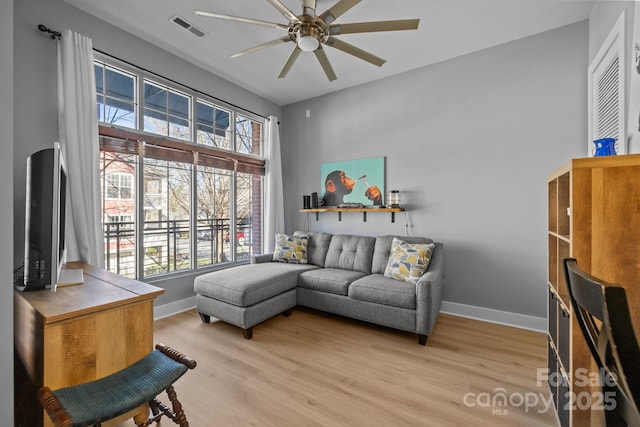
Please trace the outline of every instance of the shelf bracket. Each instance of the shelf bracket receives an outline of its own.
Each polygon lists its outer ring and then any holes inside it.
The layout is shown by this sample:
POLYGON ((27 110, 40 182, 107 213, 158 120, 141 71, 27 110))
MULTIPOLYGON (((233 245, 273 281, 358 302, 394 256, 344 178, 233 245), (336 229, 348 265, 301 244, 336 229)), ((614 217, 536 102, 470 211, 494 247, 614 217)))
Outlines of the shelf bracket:
POLYGON ((319 221, 319 212, 315 212, 316 220, 317 221, 319 221))
POLYGON ((394 223, 395 223, 395 212, 391 212, 391 222, 394 223))
POLYGON ((338 220, 341 221, 342 221, 342 213, 340 210, 338 213, 338 220))
POLYGON ((363 212, 363 222, 366 222, 367 220, 367 212, 365 212, 367 211, 363 212))

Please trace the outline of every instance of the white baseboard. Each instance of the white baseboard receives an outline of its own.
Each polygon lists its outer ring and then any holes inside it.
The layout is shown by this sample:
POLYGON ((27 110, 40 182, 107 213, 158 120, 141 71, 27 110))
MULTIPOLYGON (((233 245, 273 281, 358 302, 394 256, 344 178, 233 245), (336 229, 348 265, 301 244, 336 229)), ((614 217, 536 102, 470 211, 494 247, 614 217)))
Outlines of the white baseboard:
MULTIPOLYGON (((540 332, 546 332, 547 326, 546 318, 543 318, 498 310, 443 301, 440 312, 453 315, 499 324, 540 332)), ((154 321, 195 308, 196 306, 195 296, 154 307, 154 321)))
POLYGON ((195 296, 172 302, 154 307, 154 320, 157 320, 192 309, 196 307, 196 297, 195 296))
POLYGON ((546 318, 532 316, 486 308, 444 301, 443 300, 440 312, 453 315, 499 324, 540 332, 546 332, 547 328, 547 322, 546 318))

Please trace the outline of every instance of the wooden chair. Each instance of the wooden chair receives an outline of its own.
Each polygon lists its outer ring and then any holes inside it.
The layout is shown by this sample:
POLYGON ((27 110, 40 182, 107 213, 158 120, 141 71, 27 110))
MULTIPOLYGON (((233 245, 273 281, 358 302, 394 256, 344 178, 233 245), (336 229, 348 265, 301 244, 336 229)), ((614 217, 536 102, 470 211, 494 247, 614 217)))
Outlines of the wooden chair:
POLYGON ((625 289, 620 286, 607 283, 590 275, 579 268, 575 259, 568 258, 564 260, 565 276, 576 318, 592 355, 601 372, 606 376, 602 386, 604 402, 606 426, 640 426, 640 351, 631 320, 625 289), (607 396, 614 398, 608 400, 607 396))
POLYGON ((195 368, 196 362, 168 346, 161 344, 157 344, 154 351, 132 365, 106 377, 93 381, 52 391, 44 385, 38 392, 38 399, 54 423, 56 427, 99 426, 101 422, 107 421, 140 407, 148 404, 153 415, 149 418, 148 412, 135 416, 134 421, 138 426, 145 427, 159 420, 164 414, 182 427, 189 425, 181 405, 177 398, 173 385, 187 370, 195 368), (172 405, 171 409, 155 398, 161 391, 166 391, 172 405))

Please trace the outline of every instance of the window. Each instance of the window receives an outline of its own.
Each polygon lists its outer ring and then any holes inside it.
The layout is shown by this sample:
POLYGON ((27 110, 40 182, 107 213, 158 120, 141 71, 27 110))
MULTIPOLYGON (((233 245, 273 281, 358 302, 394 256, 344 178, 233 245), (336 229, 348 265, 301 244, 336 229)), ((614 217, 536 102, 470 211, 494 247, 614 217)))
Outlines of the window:
POLYGON ((97 116, 99 121, 116 125, 128 128, 136 128, 136 114, 137 106, 135 85, 136 87, 136 76, 119 69, 107 65, 101 62, 96 62, 94 66, 96 82, 97 102, 97 116))
POLYGON ((264 119, 247 113, 203 95, 117 64, 96 61, 96 84, 99 94, 98 103, 100 127, 102 194, 106 268, 117 273, 141 279, 212 267, 244 260, 261 252, 262 191, 265 160, 260 157, 263 137, 264 119), (123 104, 117 113, 111 109, 115 102, 115 91, 123 104), (136 104, 136 93, 142 102, 136 104))
POLYGON ((108 270, 130 277, 136 277, 136 261, 135 257, 136 243, 136 226, 135 222, 136 208, 134 179, 136 167, 136 156, 122 153, 102 151, 100 164, 101 172, 102 201, 104 232, 105 265, 108 270), (120 197, 124 195, 128 197, 120 197))
POLYGON ((117 224, 121 231, 128 231, 133 230, 133 226, 134 224, 132 215, 107 215, 107 224, 117 224))
POLYGON ((234 243, 228 239, 231 228, 231 217, 230 204, 233 179, 233 172, 204 165, 199 165, 197 170, 197 207, 198 211, 197 226, 197 260, 199 266, 206 266, 215 264, 232 258, 231 247, 234 243))
POLYGON ((230 146, 231 135, 230 126, 230 112, 219 108, 213 105, 202 101, 197 101, 197 143, 229 150, 230 146))
POLYGON ((260 154, 260 142, 262 131, 262 124, 258 122, 237 114, 236 119, 236 151, 244 153, 260 154))
POLYGON ((144 82, 144 125, 143 130, 154 133, 164 135, 183 140, 191 140, 191 134, 190 98, 184 94, 178 92, 153 82, 146 80, 144 82))
POLYGON ((152 183, 161 183, 160 197, 156 198, 156 203, 146 203, 144 210, 144 246, 145 250, 144 263, 145 276, 149 276, 176 271, 191 269, 191 249, 190 240, 191 220, 190 216, 191 208, 191 164, 150 158, 144 158, 144 176, 150 178, 152 183))
POLYGON ((249 258, 253 252, 259 253, 259 246, 261 243, 259 238, 254 238, 254 236, 259 237, 261 229, 261 212, 259 209, 259 204, 255 201, 261 199, 261 181, 260 177, 246 173, 239 173, 237 178, 236 193, 236 217, 239 225, 236 231, 237 249, 237 258, 249 258))
POLYGON ((132 174, 126 173, 107 173, 105 180, 106 182, 106 198, 111 199, 132 199, 132 174))

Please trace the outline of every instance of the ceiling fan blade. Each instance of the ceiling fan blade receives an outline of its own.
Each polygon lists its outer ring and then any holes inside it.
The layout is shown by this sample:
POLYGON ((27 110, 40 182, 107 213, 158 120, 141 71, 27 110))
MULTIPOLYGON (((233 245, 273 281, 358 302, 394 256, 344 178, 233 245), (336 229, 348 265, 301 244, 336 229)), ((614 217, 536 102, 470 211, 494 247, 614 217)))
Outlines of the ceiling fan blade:
POLYGON ((278 0, 266 0, 286 17, 289 21, 290 22, 297 22, 298 20, 297 16, 288 8, 282 3, 278 0))
POLYGON ((314 52, 315 55, 323 69, 329 81, 333 81, 337 79, 337 77, 322 46, 319 46, 314 52))
POLYGON ((353 7, 358 4, 361 0, 340 0, 340 1, 320 15, 320 18, 324 20, 325 23, 330 24, 353 7))
POLYGON ((334 37, 330 36, 325 43, 326 45, 330 46, 357 57, 368 62, 378 66, 381 66, 387 61, 361 49, 348 43, 334 37))
POLYGON ((418 29, 419 19, 410 19, 406 20, 379 21, 367 22, 339 24, 330 25, 330 34, 333 35, 372 32, 392 31, 405 30, 413 30, 418 29))
POLYGON ((302 6, 303 8, 303 15, 308 16, 313 18, 315 17, 316 7, 316 0, 303 0, 302 6))
POLYGON ((242 51, 236 53, 230 56, 234 58, 250 53, 266 48, 280 44, 290 42, 292 41, 289 36, 285 36, 280 38, 264 43, 242 51))
POLYGON ((279 75, 278 74, 278 78, 284 78, 288 74, 290 70, 302 51, 297 45, 296 46, 290 55, 287 61, 283 67, 279 75))
POLYGON ((239 17, 203 11, 195 11, 196 15, 215 18, 228 20, 263 26, 273 28, 285 29, 286 30, 288 29, 288 25, 264 21, 248 18, 239 17))

